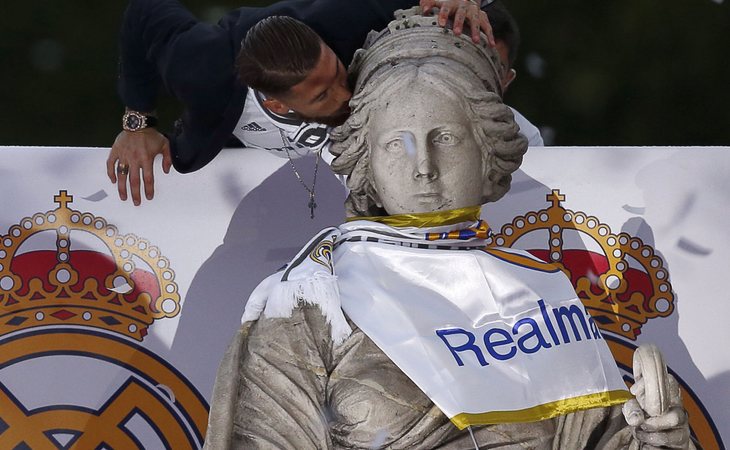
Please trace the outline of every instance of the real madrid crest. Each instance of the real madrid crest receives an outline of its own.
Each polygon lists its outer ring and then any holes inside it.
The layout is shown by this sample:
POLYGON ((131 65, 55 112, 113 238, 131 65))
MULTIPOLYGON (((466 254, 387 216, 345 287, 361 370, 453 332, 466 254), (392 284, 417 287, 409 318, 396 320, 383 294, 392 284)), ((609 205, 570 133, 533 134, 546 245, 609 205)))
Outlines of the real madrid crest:
POLYGON ((154 244, 134 234, 123 234, 103 218, 69 208, 74 198, 64 190, 54 197, 56 209, 21 219, 0 237, 0 448, 200 448, 207 421, 207 404, 192 384, 170 364, 141 345, 154 321, 177 316, 180 311, 180 298, 170 262, 154 244), (97 242, 90 249, 78 246, 82 239, 97 242))
MULTIPOLYGON (((639 238, 625 233, 613 233, 608 225, 600 222, 598 218, 580 211, 567 210, 562 204, 567 198, 558 190, 554 190, 545 197, 550 207, 518 216, 486 240, 489 246, 520 248, 560 268, 571 281, 579 297, 596 322, 628 384, 632 384, 632 356, 637 346, 634 342, 641 333, 641 327, 650 320, 669 316, 675 311, 675 298, 665 262, 658 252, 639 238)), ((722 448, 717 430, 698 397, 681 377, 669 367, 670 371, 679 382, 692 433, 705 448, 722 448)))

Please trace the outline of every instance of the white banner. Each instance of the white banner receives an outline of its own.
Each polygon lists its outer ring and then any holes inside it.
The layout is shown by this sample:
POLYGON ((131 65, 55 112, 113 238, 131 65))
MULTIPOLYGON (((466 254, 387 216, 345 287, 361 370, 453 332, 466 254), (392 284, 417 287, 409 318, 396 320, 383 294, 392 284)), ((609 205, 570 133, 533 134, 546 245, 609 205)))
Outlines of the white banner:
MULTIPOLYGON (((500 250, 448 250, 409 248, 388 241, 415 243, 415 239, 395 239, 396 231, 392 229, 383 232, 384 242, 345 242, 335 249, 333 259, 344 312, 460 429, 473 425, 536 421, 583 409, 623 403, 630 397, 598 328, 557 266, 534 260, 521 252, 500 250)), ((368 222, 345 224, 350 230, 360 223, 366 231, 368 222)))
MULTIPOLYGON (((240 322, 245 300, 259 281, 285 264, 318 229, 342 223, 344 190, 326 169, 318 173, 316 219, 309 219, 308 196, 285 161, 255 150, 227 151, 202 171, 187 175, 157 173, 155 199, 138 207, 121 202, 105 174, 106 149, 0 147, 0 448, 62 446, 95 447, 104 442, 110 447, 199 448, 205 431, 207 404, 219 359, 240 322)), ((508 196, 482 211, 496 233, 495 244, 522 248, 561 266, 569 274, 587 310, 592 313, 629 383, 631 348, 641 342, 656 342, 683 386, 692 429, 706 449, 721 448, 730 438, 730 354, 722 349, 730 334, 722 319, 730 314, 730 305, 723 281, 729 269, 730 245, 723 234, 729 227, 730 148, 540 148, 530 150, 508 196)), ((306 182, 313 172, 313 160, 296 160, 306 182)))

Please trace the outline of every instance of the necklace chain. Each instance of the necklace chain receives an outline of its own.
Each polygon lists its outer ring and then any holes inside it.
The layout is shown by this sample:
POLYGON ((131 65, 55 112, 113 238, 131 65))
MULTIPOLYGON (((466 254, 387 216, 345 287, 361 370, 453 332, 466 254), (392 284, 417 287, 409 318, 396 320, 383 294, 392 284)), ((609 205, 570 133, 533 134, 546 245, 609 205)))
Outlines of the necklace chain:
POLYGON ((310 210, 310 218, 314 220, 314 213, 317 206, 315 199, 315 190, 317 178, 318 168, 320 157, 320 152, 316 152, 316 155, 314 173, 312 183, 312 187, 310 188, 305 184, 290 155, 289 148, 284 146, 286 152, 289 164, 293 171, 298 181, 309 194, 309 199, 308 206, 310 210))

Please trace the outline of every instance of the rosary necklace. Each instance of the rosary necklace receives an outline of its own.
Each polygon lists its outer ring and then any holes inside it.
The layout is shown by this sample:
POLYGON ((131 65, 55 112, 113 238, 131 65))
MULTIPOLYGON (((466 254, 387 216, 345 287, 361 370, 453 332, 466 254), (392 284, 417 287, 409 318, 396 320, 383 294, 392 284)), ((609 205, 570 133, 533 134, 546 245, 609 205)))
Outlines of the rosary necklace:
POLYGON ((284 146, 288 159, 289 163, 296 177, 299 182, 309 194, 309 199, 308 206, 310 210, 310 218, 314 220, 314 212, 317 205, 315 201, 315 189, 317 178, 319 159, 320 161, 320 152, 316 152, 316 156, 312 187, 310 188, 305 184, 294 163, 290 155, 289 148, 284 146))

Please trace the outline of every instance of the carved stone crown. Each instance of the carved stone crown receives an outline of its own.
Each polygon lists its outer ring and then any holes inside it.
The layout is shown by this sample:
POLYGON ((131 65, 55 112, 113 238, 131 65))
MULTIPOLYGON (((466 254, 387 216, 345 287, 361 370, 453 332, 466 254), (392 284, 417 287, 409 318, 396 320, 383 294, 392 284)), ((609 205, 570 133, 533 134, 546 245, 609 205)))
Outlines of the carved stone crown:
POLYGON ((650 319, 669 316, 674 308, 674 295, 662 258, 640 240, 625 233, 613 234, 608 226, 602 223, 595 217, 565 209, 560 204, 566 197, 555 189, 545 199, 552 204, 549 208, 517 217, 509 224, 504 225, 499 233, 487 240, 488 244, 503 247, 512 247, 521 237, 538 230, 547 230, 549 234, 546 249, 526 249, 532 254, 556 265, 570 278, 577 293, 601 329, 612 332, 633 340, 640 334, 642 325, 650 319), (583 249, 564 249, 564 235, 565 230, 576 230, 582 237, 594 240, 600 247, 600 253, 583 249))
POLYGON ((7 235, 0 235, 0 336, 16 331, 40 326, 57 325, 72 325, 97 328, 115 332, 141 341, 154 320, 177 315, 180 309, 180 298, 168 260, 146 240, 132 234, 122 235, 102 218, 70 209, 68 205, 74 198, 61 190, 54 198, 59 208, 21 219, 19 223, 10 227, 7 235), (55 249, 19 252, 20 247, 34 235, 46 231, 54 232, 56 237, 55 249), (73 250, 72 232, 86 232, 99 240, 107 252, 88 250, 73 250))
POLYGON ((474 44, 467 30, 460 36, 455 35, 451 29, 439 27, 436 16, 423 16, 419 6, 408 9, 394 11, 395 20, 391 21, 386 28, 379 32, 371 31, 362 49, 356 51, 349 69, 349 73, 355 86, 354 93, 361 91, 364 85, 374 82, 383 72, 387 72, 389 66, 399 64, 407 60, 416 61, 443 57, 445 63, 452 64, 459 63, 480 79, 488 91, 493 92, 502 97, 503 93, 501 82, 502 68, 497 52, 488 46, 484 34, 479 44, 474 44))

